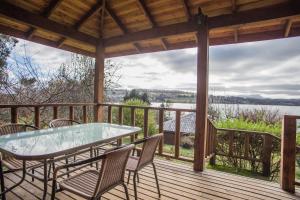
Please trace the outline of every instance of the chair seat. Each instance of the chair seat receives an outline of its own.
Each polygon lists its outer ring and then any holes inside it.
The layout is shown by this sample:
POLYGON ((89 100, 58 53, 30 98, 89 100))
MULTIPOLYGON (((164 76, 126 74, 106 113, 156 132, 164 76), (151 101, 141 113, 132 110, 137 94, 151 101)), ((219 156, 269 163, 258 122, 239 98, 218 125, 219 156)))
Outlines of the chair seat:
MULTIPOLYGON (((23 161, 21 160, 16 159, 12 157, 9 157, 2 160, 3 165, 9 169, 12 170, 19 170, 23 169, 23 161)), ((42 164, 41 162, 37 161, 27 161, 26 164, 26 168, 34 167, 37 166, 41 166, 42 164)))
POLYGON ((99 176, 99 172, 95 170, 88 170, 64 180, 60 183, 59 184, 61 189, 63 189, 71 192, 88 199, 93 197, 99 176))
POLYGON ((139 157, 134 156, 130 156, 127 163, 126 168, 126 170, 133 171, 137 170, 138 163, 139 161, 139 157))

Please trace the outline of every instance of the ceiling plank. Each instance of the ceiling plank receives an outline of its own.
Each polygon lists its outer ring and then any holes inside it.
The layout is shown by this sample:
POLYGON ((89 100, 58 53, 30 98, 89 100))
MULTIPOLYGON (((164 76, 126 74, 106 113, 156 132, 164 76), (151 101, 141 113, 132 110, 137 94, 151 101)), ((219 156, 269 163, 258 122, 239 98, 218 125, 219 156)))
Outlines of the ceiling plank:
POLYGON ((289 20, 288 18, 287 23, 285 28, 284 37, 288 37, 289 36, 293 21, 290 19, 289 20))
MULTIPOLYGON (((84 24, 86 22, 91 18, 98 12, 100 12, 100 11, 102 7, 102 1, 98 1, 86 14, 82 16, 80 20, 73 26, 74 29, 79 30, 84 24)), ((66 39, 64 36, 63 38, 59 40, 57 45, 59 47, 61 47, 66 39)))
MULTIPOLYGON (((56 8, 61 4, 63 0, 51 0, 48 6, 41 15, 45 17, 45 18, 49 18, 56 8)), ((29 40, 32 36, 33 36, 36 31, 36 28, 31 28, 26 34, 29 40)))
MULTIPOLYGON (((226 27, 235 26, 262 21, 288 17, 300 14, 300 6, 293 6, 289 3, 285 3, 283 4, 278 4, 278 5, 266 8, 262 8, 234 13, 235 14, 230 14, 218 16, 208 18, 209 29, 212 29, 226 27)), ((169 25, 160 27, 156 27, 151 29, 146 30, 123 35, 124 36, 119 36, 108 38, 104 41, 105 46, 110 46, 152 39, 187 33, 192 33, 197 31, 197 25, 196 20, 194 15, 191 21, 169 25)))
POLYGON ((238 29, 237 27, 234 31, 234 39, 235 43, 238 43, 238 29))
POLYGON ((8 3, 3 1, 0 1, 0 14, 14 20, 16 20, 22 23, 26 24, 35 28, 39 28, 44 30, 52 32, 64 37, 76 40, 92 45, 96 45, 98 38, 96 38, 87 34, 78 31, 71 27, 67 27, 54 21, 50 20, 43 16, 36 14, 30 12, 26 10, 8 3))
POLYGON ((232 8, 232 13, 236 13, 237 11, 237 9, 236 0, 231 0, 232 8))
POLYGON ((192 15, 189 9, 188 2, 188 0, 181 0, 183 5, 184 11, 188 22, 192 17, 192 15))

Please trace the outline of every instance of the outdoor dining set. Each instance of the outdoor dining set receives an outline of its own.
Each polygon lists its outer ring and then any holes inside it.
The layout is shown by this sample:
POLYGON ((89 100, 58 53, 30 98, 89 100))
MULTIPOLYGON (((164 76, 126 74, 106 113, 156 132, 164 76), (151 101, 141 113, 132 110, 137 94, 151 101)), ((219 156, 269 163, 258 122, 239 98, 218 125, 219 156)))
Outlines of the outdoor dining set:
POLYGON ((55 199, 55 194, 63 190, 67 191, 85 199, 100 199, 103 194, 120 185, 124 188, 126 199, 129 199, 127 186, 133 173, 134 198, 137 199, 137 182, 139 182, 139 176, 138 172, 146 166, 152 165, 154 172, 158 194, 160 198, 160 192, 156 169, 153 161, 157 146, 162 137, 162 133, 142 139, 126 145, 121 145, 115 141, 119 140, 124 137, 136 135, 141 129, 137 127, 104 123, 93 123, 81 124, 77 121, 65 119, 55 119, 49 123, 49 128, 45 129, 39 129, 33 126, 24 124, 7 124, 0 127, 0 150, 1 154, 0 165, 1 196, 3 200, 6 198, 6 193, 11 191, 18 186, 25 180, 26 176, 30 176, 32 182, 37 180, 43 182, 43 199, 46 199, 47 195, 48 181, 52 182, 51 199, 55 199), (5 173, 21 172, 21 178, 18 183, 10 187, 5 186, 5 173), (128 174, 127 185, 124 179, 126 170, 128 174))

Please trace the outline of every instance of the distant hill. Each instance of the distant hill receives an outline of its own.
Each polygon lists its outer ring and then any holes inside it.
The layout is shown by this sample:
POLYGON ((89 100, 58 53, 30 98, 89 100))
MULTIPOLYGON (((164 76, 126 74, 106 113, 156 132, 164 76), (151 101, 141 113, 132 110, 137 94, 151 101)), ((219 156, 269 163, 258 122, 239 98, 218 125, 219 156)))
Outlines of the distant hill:
MULTIPOLYGON (((249 96, 250 97, 230 96, 219 96, 209 95, 209 103, 226 104, 242 104, 265 105, 275 105, 296 106, 300 106, 300 99, 278 99, 264 98, 259 96, 255 97, 249 96)), ((168 101, 172 103, 195 103, 196 98, 196 94, 192 92, 176 90, 162 90, 136 89, 140 92, 147 92, 150 98, 151 102, 161 102, 168 101)), ((114 102, 119 102, 123 101, 123 98, 128 90, 122 89, 118 89, 111 91, 107 91, 107 95, 109 96, 109 101, 114 102)))

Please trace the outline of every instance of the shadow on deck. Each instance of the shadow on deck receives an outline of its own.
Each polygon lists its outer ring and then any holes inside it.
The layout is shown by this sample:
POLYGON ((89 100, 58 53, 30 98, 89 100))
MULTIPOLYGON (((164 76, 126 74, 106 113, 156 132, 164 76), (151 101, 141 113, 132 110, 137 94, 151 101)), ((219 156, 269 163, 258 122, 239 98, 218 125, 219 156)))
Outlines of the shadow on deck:
MULTIPOLYGON (((199 173, 194 172, 190 166, 163 160, 156 159, 156 162, 161 189, 162 196, 161 199, 178 199, 182 200, 189 199, 211 199, 215 200, 222 199, 260 199, 264 200, 273 199, 300 199, 300 190, 298 189, 294 195, 281 190, 279 184, 251 178, 239 176, 207 169, 205 172, 199 173)), ((22 199, 26 200, 41 199, 43 186, 41 181, 36 180, 31 183, 31 178, 27 176, 26 180, 21 186, 16 188, 7 194, 7 199, 12 200, 22 199)), ((140 174, 140 182, 138 185, 138 197, 145 200, 158 199, 158 197, 153 176, 153 171, 151 167, 146 167, 140 174)), ((125 195, 122 187, 117 187, 104 195, 102 199, 125 199, 125 195)), ((5 184, 9 186, 18 181, 20 177, 20 174, 11 174, 6 175, 5 184)), ((65 200, 74 199, 82 199, 77 196, 66 192, 61 192, 56 195, 57 199, 65 200)), ((133 186, 131 180, 129 187, 130 198, 134 200, 133 193, 133 186)), ((48 183, 48 194, 47 199, 50 199, 51 182, 48 183)))

